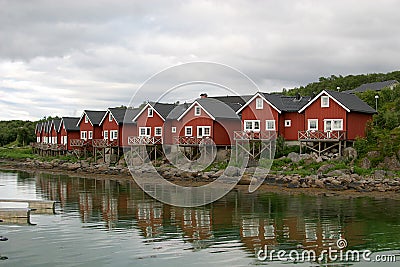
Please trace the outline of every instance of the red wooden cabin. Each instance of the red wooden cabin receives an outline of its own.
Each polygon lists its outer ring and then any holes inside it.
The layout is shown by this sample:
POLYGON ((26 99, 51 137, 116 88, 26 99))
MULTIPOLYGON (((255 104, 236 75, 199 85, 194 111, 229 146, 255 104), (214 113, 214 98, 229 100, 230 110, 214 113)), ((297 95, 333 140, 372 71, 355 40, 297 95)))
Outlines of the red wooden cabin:
POLYGON ((53 119, 50 124, 50 128, 49 133, 50 134, 49 143, 54 144, 60 144, 61 142, 61 135, 59 131, 60 121, 62 120, 58 119, 53 119))
POLYGON ((60 137, 60 143, 66 146, 66 149, 69 151, 73 150, 73 147, 71 147, 70 140, 75 139, 79 139, 80 137, 80 130, 78 126, 77 125, 79 121, 80 117, 62 117, 59 127, 60 137))
POLYGON ((85 110, 81 116, 77 124, 79 126, 80 132, 80 139, 82 140, 91 142, 94 139, 102 139, 103 137, 102 126, 101 128, 100 123, 106 112, 107 111, 97 111, 85 110))
POLYGON ((175 122, 169 122, 166 128, 173 135, 172 129, 176 132, 173 138, 173 143, 183 145, 196 145, 209 139, 212 139, 217 146, 229 146, 232 144, 234 131, 240 130, 241 124, 240 118, 231 107, 223 102, 213 98, 208 98, 205 94, 203 97, 196 100, 187 108, 181 106, 182 113, 177 117, 175 122))
POLYGON ((164 124, 165 120, 168 115, 176 106, 175 104, 156 103, 148 102, 133 119, 132 122, 136 123, 137 131, 130 139, 132 144, 142 143, 155 144, 161 144, 164 134, 164 124))
POLYGON ((300 135, 306 135, 309 137, 315 137, 315 139, 327 139, 331 138, 336 139, 353 140, 357 137, 365 137, 365 129, 368 121, 372 120, 372 115, 377 112, 371 107, 355 95, 340 92, 324 90, 316 96, 298 112, 304 114, 305 120, 304 125, 305 131, 299 133, 299 139, 302 139, 300 135))
POLYGON ((43 126, 43 122, 40 122, 36 124, 35 131, 36 139, 36 143, 41 143, 42 140, 41 139, 43 126))

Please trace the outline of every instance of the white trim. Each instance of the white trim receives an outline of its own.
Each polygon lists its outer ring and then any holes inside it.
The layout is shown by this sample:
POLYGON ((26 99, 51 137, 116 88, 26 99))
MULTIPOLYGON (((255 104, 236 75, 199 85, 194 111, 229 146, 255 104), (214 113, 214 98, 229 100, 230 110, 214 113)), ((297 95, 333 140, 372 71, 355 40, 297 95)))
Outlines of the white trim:
POLYGON ((177 129, 178 128, 174 126, 172 127, 171 128, 171 133, 176 133, 177 129))
POLYGON ((182 119, 190 110, 191 109, 196 105, 200 106, 203 111, 212 119, 215 120, 215 118, 205 109, 204 108, 201 104, 197 102, 197 100, 192 103, 192 104, 189 108, 185 110, 185 112, 181 114, 179 118, 177 119, 178 121, 182 119))
POLYGON ((154 108, 153 107, 149 107, 147 110, 147 117, 151 118, 154 117, 154 108))
POLYGON ((87 124, 89 120, 87 114, 85 114, 84 121, 85 124, 87 124))
POLYGON ((118 138, 118 130, 110 130, 110 141, 117 140, 118 138))
POLYGON ((88 131, 88 139, 91 139, 89 140, 93 139, 93 131, 88 131))
POLYGON ((247 106, 257 97, 259 96, 260 97, 270 106, 274 109, 280 114, 281 114, 281 110, 280 110, 267 100, 261 93, 257 92, 251 99, 236 112, 236 114, 238 114, 247 106))
POLYGON ((260 97, 259 97, 254 100, 256 100, 255 105, 256 105, 256 109, 263 109, 263 99, 260 97))
POLYGON ((308 119, 307 122, 307 130, 310 131, 318 131, 319 127, 318 129, 318 119, 308 119), (310 129, 310 123, 312 122, 315 121, 316 123, 316 129, 310 129))
POLYGON ((197 126, 197 136, 198 138, 207 137, 211 136, 211 126, 197 126), (202 129, 203 133, 200 137, 199 133, 199 129, 202 129), (209 133, 208 134, 204 134, 205 129, 208 129, 209 133))
POLYGON ((201 107, 197 105, 197 106, 194 107, 194 116, 200 116, 201 114, 201 107))
POLYGON ((285 120, 284 122, 284 126, 287 127, 291 127, 291 120, 285 120))
POLYGON ((154 136, 162 136, 162 132, 162 127, 154 127, 154 136), (161 132, 160 134, 157 134, 157 130, 160 130, 161 132))
POLYGON ((111 112, 108 113, 108 118, 109 122, 112 122, 113 120, 113 116, 111 112))
POLYGON ((323 90, 318 95, 313 98, 315 99, 310 100, 305 106, 298 111, 298 113, 300 113, 302 112, 323 94, 326 94, 332 99, 339 105, 348 112, 350 112, 350 110, 345 106, 329 94, 327 91, 323 90))
POLYGON ((189 137, 193 136, 193 127, 191 126, 185 126, 185 136, 189 137), (190 129, 190 135, 188 134, 187 133, 187 129, 190 129))
POLYGON ((165 118, 159 114, 157 110, 148 102, 142 109, 132 120, 132 122, 136 121, 137 119, 144 111, 149 106, 153 109, 153 113, 154 111, 164 122, 165 120, 165 118))
POLYGON ((81 122, 83 117, 86 116, 87 116, 88 119, 91 125, 93 126, 93 125, 90 119, 87 115, 85 111, 83 111, 83 113, 80 118, 79 121, 78 121, 76 126, 79 127, 79 125, 81 122))
POLYGON ((86 142, 87 138, 87 131, 80 131, 80 139, 85 140, 86 142))
POLYGON ((324 119, 324 131, 342 131, 343 129, 343 119, 324 119), (339 128, 335 128, 334 126, 335 121, 339 121, 341 125, 341 127, 339 128), (326 125, 328 121, 331 122, 331 129, 329 130, 326 129, 326 125))
POLYGON ((323 95, 321 97, 321 108, 329 108, 329 96, 323 95), (324 100, 327 100, 327 103, 325 104, 324 105, 324 100))
POLYGON ((272 131, 276 130, 276 124, 275 120, 266 120, 265 122, 266 126, 267 127, 265 127, 267 131, 272 131), (268 127, 268 123, 270 122, 273 122, 273 128, 269 129, 268 127))
POLYGON ((109 139, 108 130, 104 130, 103 133, 103 137, 106 141, 107 140, 109 139))
POLYGON ((150 137, 151 135, 151 127, 139 127, 139 136, 143 136, 150 137), (145 130, 145 134, 142 134, 142 130, 141 132, 142 129, 145 130))
POLYGON ((244 120, 243 127, 244 131, 248 131, 259 132, 261 128, 260 120, 244 120), (251 123, 251 129, 246 128, 247 122, 251 123), (255 129, 255 123, 258 122, 258 127, 259 125, 258 129, 255 129))

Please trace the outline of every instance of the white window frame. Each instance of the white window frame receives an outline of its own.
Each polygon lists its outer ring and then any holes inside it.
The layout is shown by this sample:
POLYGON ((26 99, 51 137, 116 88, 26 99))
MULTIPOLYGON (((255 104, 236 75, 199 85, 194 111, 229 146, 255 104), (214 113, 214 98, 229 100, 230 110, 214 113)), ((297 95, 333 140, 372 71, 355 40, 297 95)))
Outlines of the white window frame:
POLYGON ((63 144, 66 145, 68 144, 68 138, 66 134, 64 137, 63 135, 63 144))
POLYGON ((153 117, 154 115, 154 109, 150 107, 149 107, 147 111, 148 115, 147 113, 148 117, 153 117))
POLYGON ((118 138, 118 130, 110 130, 110 141, 117 140, 118 138))
POLYGON ((85 124, 89 123, 88 122, 88 118, 86 114, 84 120, 85 124))
POLYGON ((176 127, 172 127, 171 130, 172 133, 176 133, 177 129, 176 127))
POLYGON ((87 131, 81 131, 81 135, 80 133, 81 139, 86 141, 87 139, 87 131))
POLYGON ((266 125, 266 130, 269 131, 275 131, 276 129, 276 125, 275 120, 267 120, 265 121, 266 125), (272 122, 273 123, 273 127, 272 128, 268 128, 268 124, 272 122))
POLYGON ((113 118, 111 112, 110 111, 108 118, 110 123, 111 121, 112 123, 113 118))
POLYGON ((196 116, 200 116, 201 114, 201 107, 199 106, 195 106, 194 109, 194 115, 196 116))
POLYGON ((38 143, 40 143, 40 137, 38 135, 36 141, 38 143))
POLYGON ((139 136, 150 137, 151 135, 151 127, 139 127, 139 136), (145 134, 142 134, 142 130, 145 130, 145 134))
POLYGON ((103 138, 106 140, 108 140, 109 136, 108 135, 108 130, 104 130, 103 133, 103 138))
POLYGON ((211 136, 211 126, 197 126, 197 136, 198 138, 207 137, 211 136), (207 128, 208 130, 208 134, 204 134, 204 133, 207 128), (201 128, 202 134, 202 135, 199 134, 200 130, 201 128))
POLYGON ((324 96, 326 95, 322 96, 321 97, 321 106, 322 108, 326 108, 329 107, 329 96, 324 96), (323 102, 326 100, 326 103, 323 102))
POLYGON ((261 97, 257 97, 256 100, 256 109, 263 109, 263 102, 264 102, 262 98, 261 97))
POLYGON ((93 139, 93 131, 88 131, 88 139, 91 139, 89 140, 93 139))
POLYGON ((285 120, 284 123, 285 127, 291 127, 291 120, 285 120))
POLYGON ((248 131, 259 132, 261 127, 260 126, 260 120, 244 120, 244 126, 243 124, 244 130, 244 131, 248 131), (255 129, 255 125, 257 121, 258 123, 259 128, 257 129, 255 129), (251 128, 247 128, 247 123, 251 123, 251 128))
POLYGON ((193 136, 193 127, 191 126, 185 126, 185 136, 189 137, 193 136), (186 131, 190 130, 190 134, 188 134, 188 132, 186 131))
POLYGON ((162 127, 154 127, 154 136, 162 136, 162 127), (157 130, 160 130, 160 134, 157 134, 157 130))
POLYGON ((330 131, 342 131, 343 129, 343 119, 324 119, 324 130, 325 132, 330 131), (331 129, 329 130, 327 130, 327 124, 328 120, 331 124, 331 129), (336 126, 335 128, 335 122, 340 122, 341 127, 337 128, 336 126))
POLYGON ((307 131, 318 131, 318 119, 308 119, 307 123, 308 125, 307 129, 309 130, 307 131), (316 122, 316 129, 312 129, 310 128, 311 122, 315 122, 314 121, 316 122))

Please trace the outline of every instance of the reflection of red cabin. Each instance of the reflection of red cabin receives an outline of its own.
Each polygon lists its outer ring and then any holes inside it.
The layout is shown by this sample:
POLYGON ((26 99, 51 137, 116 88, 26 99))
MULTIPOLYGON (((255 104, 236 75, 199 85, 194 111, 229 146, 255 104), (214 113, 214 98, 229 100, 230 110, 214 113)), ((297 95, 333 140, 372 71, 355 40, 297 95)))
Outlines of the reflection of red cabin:
POLYGON ((165 128, 169 135, 176 136, 172 142, 180 144, 198 144, 203 140, 208 139, 212 139, 217 146, 230 146, 233 139, 233 132, 240 129, 241 120, 240 119, 233 109, 225 103, 213 98, 209 98, 204 95, 203 97, 195 101, 187 108, 183 105, 178 106, 175 110, 170 113, 175 116, 170 116, 165 128), (177 109, 180 109, 180 115, 177 109))
POLYGON ((368 121, 372 120, 372 115, 377 112, 371 107, 355 95, 340 92, 324 90, 315 97, 298 112, 305 115, 304 127, 307 131, 314 132, 318 132, 331 133, 340 132, 344 133, 343 139, 353 140, 357 137, 365 137, 365 128, 368 121))
POLYGON ((152 103, 150 102, 145 105, 137 115, 133 118, 132 122, 135 122, 137 126, 137 133, 134 135, 150 142, 155 141, 152 138, 160 139, 161 140, 164 134, 163 131, 164 123, 165 119, 168 115, 173 109, 176 105, 175 104, 157 103, 152 103))
POLYGON ((258 133, 269 132, 276 132, 286 140, 290 141, 298 139, 298 131, 304 130, 304 115, 298 113, 298 110, 308 103, 310 99, 309 97, 294 96, 285 96, 277 94, 260 93, 260 92, 254 95, 244 106, 236 112, 241 115, 242 121, 242 131, 258 133))
POLYGON ((80 130, 78 126, 77 125, 79 121, 79 117, 62 117, 59 128, 60 136, 60 143, 64 145, 67 145, 66 149, 69 151, 73 150, 72 146, 71 148, 70 140, 75 139, 79 139, 80 137, 80 130))
POLYGON ((102 139, 102 128, 100 125, 100 123, 106 112, 107 111, 95 111, 85 110, 79 120, 77 125, 79 126, 80 130, 80 139, 87 141, 87 140, 98 139, 102 139))
POLYGON ((50 124, 50 130, 49 132, 50 136, 49 143, 54 144, 60 144, 61 138, 61 136, 59 131, 60 121, 62 120, 58 119, 53 119, 50 124))

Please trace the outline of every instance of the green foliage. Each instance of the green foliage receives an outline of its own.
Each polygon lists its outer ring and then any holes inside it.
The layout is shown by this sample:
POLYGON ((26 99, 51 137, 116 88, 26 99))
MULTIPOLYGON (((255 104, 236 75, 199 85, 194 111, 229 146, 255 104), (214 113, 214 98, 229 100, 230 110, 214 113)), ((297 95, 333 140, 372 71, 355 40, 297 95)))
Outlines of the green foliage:
POLYGON ((32 149, 30 148, 0 148, 0 158, 20 159, 32 158, 36 158, 37 156, 33 154, 32 153, 32 149))
POLYGON ((290 152, 294 152, 299 153, 300 149, 299 146, 287 146, 285 141, 283 137, 281 136, 279 136, 276 141, 276 145, 275 158, 279 158, 283 156, 287 156, 290 152))
POLYGON ((23 146, 35 141, 36 137, 35 136, 35 127, 36 123, 29 121, 14 120, 10 121, 0 121, 0 146, 3 146, 17 140, 18 141, 18 145, 23 146))

